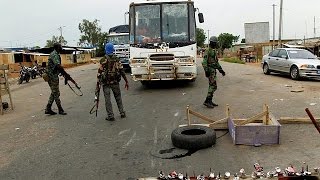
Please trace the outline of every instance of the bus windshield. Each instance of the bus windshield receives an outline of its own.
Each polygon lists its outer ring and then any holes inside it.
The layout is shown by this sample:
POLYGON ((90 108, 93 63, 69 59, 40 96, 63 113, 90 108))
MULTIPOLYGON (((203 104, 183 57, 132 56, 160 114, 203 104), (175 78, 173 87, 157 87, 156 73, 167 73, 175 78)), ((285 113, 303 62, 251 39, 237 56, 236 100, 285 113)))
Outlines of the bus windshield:
POLYGON ((114 36, 108 36, 107 40, 115 45, 128 44, 129 44, 129 35, 116 35, 114 36))
POLYGON ((135 8, 130 8, 130 10, 135 12, 130 12, 130 16, 135 16, 131 17, 130 34, 135 37, 131 38, 131 43, 139 44, 150 43, 173 42, 186 42, 195 41, 195 25, 194 8, 192 3, 172 3, 150 4, 141 4, 135 5, 135 8))

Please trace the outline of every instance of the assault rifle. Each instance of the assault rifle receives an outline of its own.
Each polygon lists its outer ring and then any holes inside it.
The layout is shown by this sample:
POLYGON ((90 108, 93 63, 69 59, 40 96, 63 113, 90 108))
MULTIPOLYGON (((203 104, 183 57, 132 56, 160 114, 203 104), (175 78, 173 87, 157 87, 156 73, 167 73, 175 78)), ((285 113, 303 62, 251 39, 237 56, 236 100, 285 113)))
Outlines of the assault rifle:
POLYGON ((83 96, 83 94, 81 90, 81 88, 71 76, 61 67, 60 66, 60 71, 61 75, 65 78, 64 82, 66 86, 67 84, 70 88, 75 94, 79 96, 83 96), (70 80, 73 83, 75 87, 72 87, 69 83, 70 80), (75 89, 77 89, 78 92, 77 93, 75 89))
POLYGON ((100 79, 99 78, 96 84, 95 96, 94 103, 95 103, 93 107, 91 108, 90 113, 91 114, 95 113, 96 114, 96 118, 97 117, 99 105, 99 100, 101 85, 100 79))

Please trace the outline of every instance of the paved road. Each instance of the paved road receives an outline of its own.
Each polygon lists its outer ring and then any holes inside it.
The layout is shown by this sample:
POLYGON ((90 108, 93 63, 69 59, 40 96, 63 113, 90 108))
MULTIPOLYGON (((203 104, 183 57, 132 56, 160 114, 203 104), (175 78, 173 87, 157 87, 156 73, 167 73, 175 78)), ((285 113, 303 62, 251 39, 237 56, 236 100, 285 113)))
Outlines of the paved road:
MULTIPOLYGON (((240 168, 245 168, 248 173, 252 171, 253 163, 258 162, 262 164, 267 171, 277 166, 284 168, 290 164, 300 167, 303 161, 309 163, 309 167, 320 166, 320 146, 319 135, 313 125, 284 125, 281 129, 281 145, 254 147, 233 145, 230 135, 223 132, 217 132, 218 140, 214 147, 198 151, 190 156, 184 158, 167 160, 158 158, 186 152, 182 150, 175 150, 170 154, 160 154, 159 151, 172 148, 170 137, 172 131, 180 124, 185 124, 185 105, 190 105, 192 109, 202 113, 215 119, 223 119, 225 111, 224 105, 228 103, 231 107, 232 116, 236 118, 244 118, 252 116, 261 111, 264 103, 269 104, 271 112, 277 117, 290 116, 305 117, 304 108, 309 107, 316 116, 320 116, 320 97, 319 93, 320 85, 318 81, 292 81, 288 77, 276 75, 267 76, 262 74, 262 70, 257 66, 221 63, 228 75, 223 77, 219 74, 218 81, 219 88, 215 95, 216 102, 221 105, 214 109, 207 109, 202 105, 207 89, 207 82, 203 75, 202 67, 199 67, 199 78, 193 83, 172 82, 155 84, 148 88, 144 87, 139 83, 130 81, 130 91, 123 91, 123 99, 128 117, 122 120, 117 112, 115 123, 104 121, 106 114, 103 101, 97 118, 88 113, 93 103, 97 65, 93 64, 79 67, 68 70, 75 80, 79 82, 85 95, 81 97, 75 96, 67 86, 61 85, 62 101, 68 116, 44 116, 44 109, 49 91, 47 84, 38 79, 26 84, 12 86, 15 110, 0 117, 0 179, 124 179, 151 176, 156 176, 160 169, 166 172, 174 170, 190 174, 206 172, 211 168, 216 172, 230 171, 233 173, 238 172, 240 168), (304 89, 303 93, 292 93, 291 89, 304 89)), ((202 122, 196 118, 192 118, 192 122, 202 122)))

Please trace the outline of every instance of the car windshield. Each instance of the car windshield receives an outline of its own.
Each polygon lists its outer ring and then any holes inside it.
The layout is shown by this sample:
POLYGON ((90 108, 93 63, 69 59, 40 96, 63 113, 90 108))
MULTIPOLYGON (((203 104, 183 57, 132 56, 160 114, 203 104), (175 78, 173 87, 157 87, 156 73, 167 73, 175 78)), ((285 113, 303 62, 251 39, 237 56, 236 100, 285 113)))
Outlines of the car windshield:
POLYGON ((310 52, 306 50, 288 50, 288 52, 290 59, 316 59, 316 56, 314 55, 310 52))
POLYGON ((129 44, 129 35, 121 35, 117 36, 108 36, 108 42, 110 42, 116 45, 125 44, 129 44))

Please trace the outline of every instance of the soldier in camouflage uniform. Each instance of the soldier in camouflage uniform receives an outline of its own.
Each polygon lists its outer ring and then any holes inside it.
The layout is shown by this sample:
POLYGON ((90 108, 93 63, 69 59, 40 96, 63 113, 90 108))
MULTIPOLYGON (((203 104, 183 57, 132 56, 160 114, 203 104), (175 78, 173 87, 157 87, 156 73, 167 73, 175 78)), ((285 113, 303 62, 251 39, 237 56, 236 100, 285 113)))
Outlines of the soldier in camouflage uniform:
POLYGON ((225 75, 225 73, 218 61, 217 53, 216 51, 218 39, 214 36, 210 38, 210 42, 208 50, 205 53, 204 58, 202 63, 205 73, 205 74, 209 81, 209 85, 208 92, 204 105, 208 107, 209 108, 213 108, 218 105, 212 101, 213 95, 214 93, 217 89, 217 81, 216 83, 217 78, 217 74, 216 70, 218 70, 224 77, 225 75))
POLYGON ((110 93, 111 89, 113 93, 121 116, 121 118, 125 118, 126 116, 122 103, 121 92, 119 84, 121 77, 125 80, 125 89, 129 89, 128 81, 126 77, 125 72, 119 58, 114 54, 114 47, 112 43, 107 43, 105 47, 105 53, 106 53, 105 57, 100 60, 100 67, 98 71, 98 80, 101 84, 103 86, 103 90, 105 98, 105 104, 108 115, 105 119, 109 121, 114 121, 115 120, 112 107, 110 93))
POLYGON ((51 108, 53 103, 55 101, 59 111, 59 114, 63 115, 67 115, 66 114, 61 105, 61 101, 59 97, 60 96, 59 85, 59 75, 61 71, 65 72, 62 66, 61 65, 61 58, 59 53, 63 50, 60 44, 56 43, 55 45, 54 43, 54 50, 50 55, 48 61, 47 71, 48 79, 48 83, 50 87, 51 91, 51 94, 49 98, 48 103, 45 110, 45 114, 53 115, 58 114, 52 110, 51 108))

